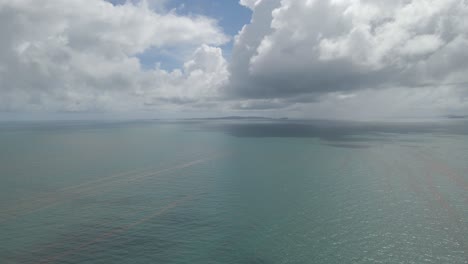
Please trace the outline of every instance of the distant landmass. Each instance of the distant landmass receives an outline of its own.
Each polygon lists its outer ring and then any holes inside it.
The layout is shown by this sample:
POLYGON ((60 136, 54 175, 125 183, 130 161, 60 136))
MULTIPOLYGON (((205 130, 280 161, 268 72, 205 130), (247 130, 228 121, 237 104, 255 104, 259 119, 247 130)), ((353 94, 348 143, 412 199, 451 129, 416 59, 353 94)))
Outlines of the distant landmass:
POLYGON ((468 115, 447 115, 446 118, 453 119, 467 119, 468 117, 468 115))
POLYGON ((195 118, 188 118, 188 120, 288 120, 288 118, 286 117, 279 118, 275 118, 256 116, 226 116, 224 117, 215 117, 195 118))

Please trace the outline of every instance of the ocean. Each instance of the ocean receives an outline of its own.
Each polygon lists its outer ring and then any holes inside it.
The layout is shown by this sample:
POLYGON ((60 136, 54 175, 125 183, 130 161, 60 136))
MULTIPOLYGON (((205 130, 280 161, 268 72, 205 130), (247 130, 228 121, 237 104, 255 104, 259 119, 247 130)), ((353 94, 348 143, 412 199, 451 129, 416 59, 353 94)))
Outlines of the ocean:
POLYGON ((385 123, 231 118, 227 119, 156 120, 124 122, 110 121, 87 121, 5 122, 0 124, 0 263, 259 263, 263 264, 286 263, 468 263, 468 122, 462 120, 410 123, 385 123))

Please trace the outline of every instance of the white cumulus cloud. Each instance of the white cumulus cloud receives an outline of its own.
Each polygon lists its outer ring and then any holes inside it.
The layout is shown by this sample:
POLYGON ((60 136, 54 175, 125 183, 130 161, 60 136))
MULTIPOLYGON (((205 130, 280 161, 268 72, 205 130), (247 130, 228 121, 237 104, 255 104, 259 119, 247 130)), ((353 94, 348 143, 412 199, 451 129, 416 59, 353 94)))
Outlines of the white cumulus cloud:
MULTIPOLYGON (((418 0, 377 1, 361 0, 272 0, 262 1, 255 5, 243 3, 252 8, 254 13, 251 23, 245 26, 236 38, 232 61, 230 65, 230 84, 227 91, 232 97, 247 100, 251 99, 290 102, 291 106, 331 99, 326 95, 339 94, 345 97, 350 94, 368 93, 380 98, 378 94, 380 90, 387 95, 393 91, 397 94, 409 88, 431 102, 427 95, 428 90, 449 89, 453 92, 431 93, 435 96, 452 96, 444 102, 453 103, 455 97, 462 98, 461 94, 468 83, 468 2, 456 0, 436 0, 432 1, 418 0), (371 94, 364 90, 375 90, 371 94)), ((464 107, 465 102, 459 102, 459 107, 464 107)), ((362 96, 353 96, 354 102, 362 96)), ((409 110, 402 106, 401 112, 409 110)), ((375 109, 384 113, 386 109, 375 109)), ((438 105, 437 108, 450 108, 438 105)), ((416 103, 422 102, 411 99, 416 103)))
POLYGON ((212 95, 226 74, 224 62, 220 49, 215 47, 225 43, 229 39, 218 26, 215 20, 202 16, 186 17, 171 12, 159 13, 149 8, 146 2, 135 1, 117 5, 101 0, 0 0, 0 111, 59 111, 132 110, 147 107, 147 101, 176 96, 196 101, 212 95), (150 49, 166 48, 177 47, 189 54, 193 52, 193 58, 189 55, 186 69, 167 71, 160 68, 144 69, 136 56, 150 49), (194 62, 199 66, 189 66, 194 62))

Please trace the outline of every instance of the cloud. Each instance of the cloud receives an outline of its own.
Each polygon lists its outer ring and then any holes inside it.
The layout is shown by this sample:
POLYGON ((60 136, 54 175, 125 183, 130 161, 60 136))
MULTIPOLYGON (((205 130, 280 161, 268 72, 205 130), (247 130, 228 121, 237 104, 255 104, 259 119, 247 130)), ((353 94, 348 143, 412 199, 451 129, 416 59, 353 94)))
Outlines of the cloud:
POLYGON ((242 5, 251 9, 254 9, 256 5, 257 5, 263 0, 240 0, 240 5, 242 5))
POLYGON ((117 5, 101 0, 88 1, 82 0, 0 0, 0 7, 0 111, 79 111, 102 110, 133 110, 146 107, 149 99, 176 97, 196 101, 212 95, 216 86, 226 78, 225 62, 220 49, 215 46, 226 43, 229 39, 218 26, 215 20, 202 16, 186 17, 171 12, 159 13, 148 7, 146 1, 139 2, 135 1, 117 5), (167 71, 158 67, 144 70, 136 56, 150 49, 166 48, 176 46, 180 50, 192 51, 184 67, 173 71, 167 71))
MULTIPOLYGON (((236 38, 230 70, 230 84, 225 91, 233 98, 249 100, 280 100, 292 102, 326 100, 326 94, 355 94, 367 90, 375 90, 374 95, 380 90, 398 92, 416 87, 427 86, 426 90, 433 90, 451 83, 466 83, 468 79, 468 55, 465 51, 468 46, 468 2, 456 0, 439 0, 435 1, 413 0, 387 1, 347 0, 274 0, 270 1, 240 1, 245 5, 251 7, 254 13, 251 23, 245 26, 236 38)), ((422 98, 426 92, 422 89, 415 89, 415 93, 421 92, 422 98)), ((455 92, 463 87, 452 87, 455 92)))
POLYGON ((252 10, 252 20, 233 38, 226 36, 215 20, 205 16, 183 15, 165 8, 166 0, 0 0, 0 112, 59 112, 142 111, 170 113, 180 111, 187 113, 201 112, 213 115, 261 112, 266 115, 333 118, 358 118, 384 116, 396 116, 462 114, 468 110, 467 98, 468 94, 468 2, 459 0, 240 0, 240 4, 252 10), (148 55, 168 52, 183 63, 172 70, 164 69, 165 61, 142 64, 141 59, 148 55), (224 59, 222 47, 232 39, 234 40, 231 59, 224 59))
POLYGON ((147 76, 146 83, 139 92, 141 96, 145 98, 145 105, 157 105, 164 102, 179 105, 185 105, 203 103, 209 101, 216 100, 219 95, 218 89, 226 83, 228 74, 226 62, 223 56, 220 48, 203 45, 194 51, 191 57, 185 63, 182 70, 176 70, 170 73, 163 70, 156 70, 147 76), (145 87, 154 87, 155 85, 158 89, 148 89, 145 87))

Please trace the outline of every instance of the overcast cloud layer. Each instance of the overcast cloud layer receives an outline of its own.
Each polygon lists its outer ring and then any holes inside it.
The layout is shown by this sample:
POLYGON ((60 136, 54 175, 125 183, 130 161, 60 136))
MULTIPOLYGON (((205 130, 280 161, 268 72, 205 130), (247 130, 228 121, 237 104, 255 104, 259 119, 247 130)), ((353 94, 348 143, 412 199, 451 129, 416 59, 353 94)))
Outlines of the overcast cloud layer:
POLYGON ((222 113, 276 115, 287 116, 333 118, 425 117, 468 113, 466 98, 468 91, 468 2, 463 0, 263 0, 240 0, 241 4, 252 10, 252 20, 235 36, 227 36, 213 19, 201 16, 183 16, 163 7, 166 1, 130 1, 122 5, 99 0, 0 0, 0 111, 6 112, 28 111, 35 112, 152 111, 156 114, 161 111, 171 111, 183 114, 197 112, 214 115, 222 113), (170 71, 161 68, 156 61, 154 67, 143 67, 137 57, 156 49, 172 49, 183 55, 185 63, 178 69, 170 71), (224 58, 222 51, 223 45, 234 40, 232 58, 224 58))

